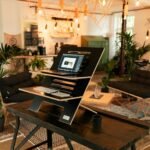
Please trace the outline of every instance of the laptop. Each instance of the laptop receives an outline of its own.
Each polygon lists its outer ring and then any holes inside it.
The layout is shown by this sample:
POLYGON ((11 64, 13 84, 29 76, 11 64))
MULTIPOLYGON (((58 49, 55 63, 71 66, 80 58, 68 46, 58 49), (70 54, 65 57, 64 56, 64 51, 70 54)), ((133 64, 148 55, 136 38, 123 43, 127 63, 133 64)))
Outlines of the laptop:
POLYGON ((81 66, 83 61, 84 55, 74 54, 69 54, 71 53, 67 54, 65 54, 67 53, 63 54, 58 65, 58 66, 57 70, 41 70, 41 72, 50 74, 61 75, 75 75, 79 73, 81 66))

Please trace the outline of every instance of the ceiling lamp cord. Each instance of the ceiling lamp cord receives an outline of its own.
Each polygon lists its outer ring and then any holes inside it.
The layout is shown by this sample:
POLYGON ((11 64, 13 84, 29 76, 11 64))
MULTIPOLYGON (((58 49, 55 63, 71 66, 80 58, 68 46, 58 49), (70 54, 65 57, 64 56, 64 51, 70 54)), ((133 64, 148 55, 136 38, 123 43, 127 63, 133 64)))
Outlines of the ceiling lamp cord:
POLYGON ((64 0, 60 0, 59 2, 60 8, 62 15, 64 12, 64 0))
POLYGON ((87 18, 88 8, 87 4, 85 4, 84 9, 84 14, 85 20, 87 18))
POLYGON ((78 8, 75 8, 75 15, 74 13, 75 23, 77 23, 78 25, 79 20, 78 19, 79 15, 78 8))

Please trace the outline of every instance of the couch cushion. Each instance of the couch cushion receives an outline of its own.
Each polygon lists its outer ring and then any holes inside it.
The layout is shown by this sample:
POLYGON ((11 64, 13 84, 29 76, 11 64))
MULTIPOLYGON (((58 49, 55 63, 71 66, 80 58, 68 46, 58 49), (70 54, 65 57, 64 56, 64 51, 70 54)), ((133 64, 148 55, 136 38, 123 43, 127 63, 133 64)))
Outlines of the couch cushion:
POLYGON ((2 78, 0 81, 0 83, 10 86, 12 86, 22 82, 26 80, 29 80, 31 77, 31 73, 27 72, 22 72, 15 75, 12 75, 9 77, 2 78))
POLYGON ((109 84, 109 86, 125 92, 132 94, 136 96, 143 97, 141 98, 146 98, 150 97, 150 86, 145 84, 141 84, 136 82, 124 81, 111 81, 109 84))
POLYGON ((131 77, 131 81, 133 82, 137 82, 142 84, 146 84, 150 85, 150 71, 138 69, 136 69, 132 75, 131 77))
POLYGON ((0 91, 1 91, 3 97, 8 96, 14 95, 17 91, 17 89, 16 88, 12 88, 8 86, 3 86, 3 89, 2 87, 0 91))
POLYGON ((25 80, 25 81, 13 86, 15 90, 16 89, 27 87, 32 86, 34 85, 34 81, 31 79, 27 80, 25 80))
POLYGON ((18 92, 17 94, 13 95, 10 97, 6 97, 3 99, 4 103, 8 103, 21 102, 28 100, 30 100, 34 98, 34 95, 28 93, 22 92, 18 92))

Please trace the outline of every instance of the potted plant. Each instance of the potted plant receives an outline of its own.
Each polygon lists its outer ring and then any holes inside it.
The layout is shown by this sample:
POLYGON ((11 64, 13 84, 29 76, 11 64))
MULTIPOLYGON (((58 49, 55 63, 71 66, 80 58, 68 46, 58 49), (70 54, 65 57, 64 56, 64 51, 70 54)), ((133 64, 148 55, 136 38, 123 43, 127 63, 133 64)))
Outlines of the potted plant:
POLYGON ((116 61, 112 59, 108 61, 105 65, 104 72, 105 70, 106 75, 103 77, 102 78, 101 82, 99 83, 101 87, 101 91, 104 92, 109 92, 109 90, 108 85, 110 80, 114 75, 114 70, 113 70, 116 65, 116 61))
MULTIPOLYGON (((119 36, 119 41, 117 42, 118 48, 119 49, 120 45, 119 43, 121 42, 121 38, 123 35, 124 39, 125 46, 124 53, 125 70, 125 74, 130 78, 131 75, 136 66, 135 61, 139 59, 141 59, 139 58, 147 52, 150 51, 150 44, 148 44, 146 45, 144 41, 144 44, 140 47, 138 47, 138 45, 134 40, 134 36, 136 36, 131 34, 131 33, 124 32, 126 33, 121 34, 123 33, 118 34, 119 36)), ((120 57, 120 51, 118 51, 114 57, 112 58, 118 63, 119 63, 120 57)), ((119 72, 119 68, 117 67, 120 65, 116 65, 114 69, 117 70, 118 70, 117 75, 119 72)))
POLYGON ((39 58, 35 56, 34 59, 32 59, 30 63, 27 65, 33 69, 31 70, 37 71, 35 70, 43 69, 46 65, 46 63, 44 59, 39 58))

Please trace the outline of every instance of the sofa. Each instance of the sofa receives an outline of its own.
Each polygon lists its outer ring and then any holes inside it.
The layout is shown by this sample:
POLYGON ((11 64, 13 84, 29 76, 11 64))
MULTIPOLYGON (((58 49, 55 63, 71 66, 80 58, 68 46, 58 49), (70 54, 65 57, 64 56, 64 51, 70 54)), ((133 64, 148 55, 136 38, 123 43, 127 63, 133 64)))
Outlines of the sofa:
POLYGON ((33 99, 33 95, 23 92, 19 91, 19 88, 21 88, 35 85, 35 83, 31 76, 31 73, 27 72, 22 72, 15 75, 12 75, 8 77, 2 78, 0 80, 0 89, 1 95, 3 99, 3 102, 6 103, 16 103, 28 100, 33 99))
POLYGON ((150 71, 146 70, 139 69, 135 69, 132 75, 130 80, 116 81, 110 81, 109 83, 109 87, 119 91, 125 94, 126 94, 139 98, 149 98, 150 96, 150 71))

